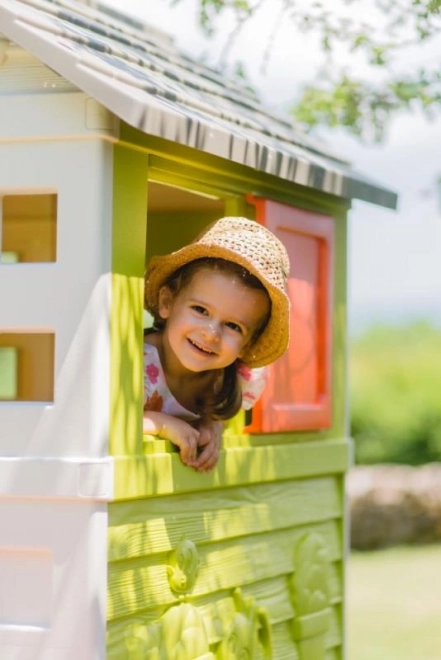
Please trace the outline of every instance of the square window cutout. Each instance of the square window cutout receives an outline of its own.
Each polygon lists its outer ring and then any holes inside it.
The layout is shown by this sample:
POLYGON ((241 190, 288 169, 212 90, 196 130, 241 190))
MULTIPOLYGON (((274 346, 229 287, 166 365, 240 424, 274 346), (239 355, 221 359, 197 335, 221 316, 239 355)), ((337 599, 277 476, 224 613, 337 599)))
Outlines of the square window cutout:
POLYGON ((56 262, 57 202, 57 195, 52 193, 48 194, 4 194, 0 193, 2 229, 1 263, 30 262, 56 262))
POLYGON ((36 331, 32 332, 13 332, 0 330, 0 401, 36 401, 49 402, 54 400, 54 362, 55 336, 53 332, 36 331))

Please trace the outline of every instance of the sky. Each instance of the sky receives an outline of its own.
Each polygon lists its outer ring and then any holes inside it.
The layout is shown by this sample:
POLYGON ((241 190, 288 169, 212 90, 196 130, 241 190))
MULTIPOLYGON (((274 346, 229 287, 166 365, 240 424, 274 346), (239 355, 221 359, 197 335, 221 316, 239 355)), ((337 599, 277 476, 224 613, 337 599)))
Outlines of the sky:
MULTIPOLYGON (((393 211, 355 200, 350 213, 349 232, 349 328, 354 335, 377 323, 399 323, 422 319, 441 325, 441 190, 437 190, 436 181, 441 172, 441 118, 430 122, 417 114, 401 115, 392 122, 385 142, 380 145, 364 145, 340 131, 321 130, 320 136, 335 152, 348 160, 355 169, 398 193, 399 197, 398 211, 393 211)), ((285 112, 294 98, 295 87, 313 78, 324 59, 314 35, 298 36, 286 22, 282 24, 272 45, 265 72, 262 72, 263 55, 270 30, 276 19, 280 0, 265 0, 260 11, 248 24, 227 53, 224 49, 233 24, 226 18, 218 22, 215 36, 209 39, 203 36, 196 23, 196 0, 182 0, 172 8, 168 0, 100 0, 110 6, 138 17, 150 25, 172 35, 177 46, 185 52, 216 66, 222 61, 241 60, 252 83, 258 91, 264 103, 278 112, 285 112)), ((395 66, 405 71, 410 61, 424 64, 434 52, 420 47, 402 58, 395 66)), ((365 64, 351 56, 351 66, 365 73, 365 64)), ((370 0, 358 0, 357 7, 364 6, 364 14, 369 18, 370 0)))

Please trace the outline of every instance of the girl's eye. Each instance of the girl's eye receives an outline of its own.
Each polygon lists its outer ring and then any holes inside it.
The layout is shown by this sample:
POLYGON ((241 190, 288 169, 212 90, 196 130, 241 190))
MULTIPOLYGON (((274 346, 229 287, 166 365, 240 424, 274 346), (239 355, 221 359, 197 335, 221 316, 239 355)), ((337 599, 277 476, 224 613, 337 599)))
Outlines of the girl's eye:
POLYGON ((233 322, 227 322, 226 325, 228 327, 236 332, 242 334, 242 328, 237 324, 233 322))
POLYGON ((207 315, 207 310, 202 306, 198 305, 193 305, 192 308, 196 313, 205 315, 206 313, 207 315))

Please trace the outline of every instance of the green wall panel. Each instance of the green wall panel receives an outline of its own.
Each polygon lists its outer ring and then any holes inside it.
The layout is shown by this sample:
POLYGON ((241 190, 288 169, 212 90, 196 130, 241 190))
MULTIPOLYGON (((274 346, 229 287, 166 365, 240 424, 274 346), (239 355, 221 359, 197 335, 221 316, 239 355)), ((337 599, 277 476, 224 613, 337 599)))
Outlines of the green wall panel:
POLYGON ((117 660, 232 660, 231 639, 241 640, 242 647, 251 659, 342 660, 342 604, 344 597, 344 515, 343 475, 351 461, 347 433, 346 356, 346 218, 347 202, 255 173, 246 168, 153 139, 122 125, 122 143, 115 148, 111 332, 112 342, 112 418, 110 450, 115 460, 115 501, 109 504, 108 628, 107 657, 117 660), (251 436, 242 434, 243 415, 239 415, 226 432, 218 467, 211 473, 198 473, 182 465, 176 450, 170 442, 142 435, 142 368, 143 278, 146 244, 147 256, 172 249, 197 233, 205 219, 181 212, 173 215, 156 212, 147 219, 147 188, 149 176, 159 182, 219 196, 225 203, 226 213, 251 214, 244 196, 250 193, 333 216, 335 223, 335 278, 333 320, 333 427, 324 431, 251 436))
POLYGON ((280 480, 327 474, 336 474, 344 472, 349 464, 349 453, 347 440, 339 440, 264 446, 258 447, 240 447, 221 451, 217 467, 210 473, 198 473, 183 465, 177 453, 153 454, 144 456, 120 457, 115 458, 115 478, 114 495, 115 501, 144 497, 151 497, 173 493, 194 492, 214 488, 280 480))
POLYGON ((114 153, 114 189, 113 212, 112 253, 111 353, 111 420, 109 450, 112 455, 141 453, 142 449, 142 414, 143 394, 142 345, 143 323, 143 292, 147 205, 147 174, 148 158, 146 154, 116 146, 114 153))
MULTIPOLYGON (((288 529, 270 532, 266 535, 245 536, 239 541, 233 543, 226 541, 197 546, 197 553, 200 563, 197 582, 191 592, 193 597, 209 594, 249 584, 257 580, 267 579, 289 573, 291 569, 295 570, 292 557, 293 549, 296 543, 304 534, 304 529, 288 529)), ((146 609, 146 602, 168 606, 174 602, 165 568, 168 564, 166 555, 150 555, 139 560, 128 560, 109 564, 109 589, 112 595, 108 603, 108 619, 115 618, 146 609)), ((314 525, 313 529, 322 536, 328 548, 329 561, 341 560, 343 552, 340 539, 340 527, 335 521, 314 525)))
POLYGON ((216 492, 206 491, 179 496, 169 496, 144 500, 134 500, 110 504, 109 549, 109 560, 130 559, 154 553, 172 551, 184 533, 196 543, 238 538, 258 533, 263 529, 270 530, 339 518, 343 515, 342 487, 340 478, 326 477, 268 483, 220 490, 216 492))

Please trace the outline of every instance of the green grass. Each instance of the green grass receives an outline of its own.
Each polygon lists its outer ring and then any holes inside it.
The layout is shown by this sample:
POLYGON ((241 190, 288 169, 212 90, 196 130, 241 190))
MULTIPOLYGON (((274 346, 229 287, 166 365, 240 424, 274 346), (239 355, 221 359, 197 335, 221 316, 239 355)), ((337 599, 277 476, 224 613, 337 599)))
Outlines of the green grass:
POLYGON ((348 660, 441 660, 441 545, 418 547, 402 547, 366 553, 352 553, 348 564, 347 605, 347 622, 348 660))

